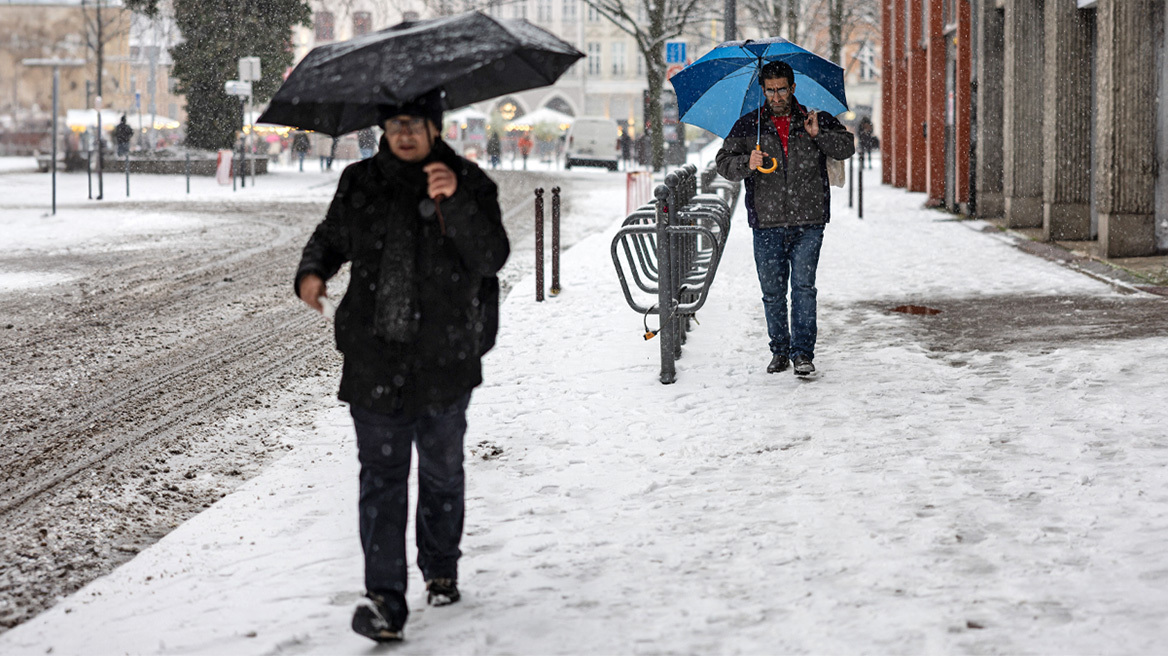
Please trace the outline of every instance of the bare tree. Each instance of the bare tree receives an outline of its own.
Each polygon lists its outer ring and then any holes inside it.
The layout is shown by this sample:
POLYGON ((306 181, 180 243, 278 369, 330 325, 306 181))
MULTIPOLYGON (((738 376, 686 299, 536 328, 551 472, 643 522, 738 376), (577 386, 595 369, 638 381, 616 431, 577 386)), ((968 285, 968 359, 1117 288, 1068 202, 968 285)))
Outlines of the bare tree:
POLYGON ((705 20, 710 16, 711 0, 582 0, 585 4, 591 7, 622 31, 633 37, 644 60, 649 99, 648 115, 644 118, 655 128, 651 130, 652 163, 655 170, 664 167, 664 147, 661 96, 666 78, 665 42, 686 33, 695 23, 705 20))
POLYGON ((787 16, 787 4, 794 0, 745 0, 744 7, 751 17, 754 23, 763 34, 769 36, 782 36, 787 16))
POLYGON ((82 12, 86 27, 85 37, 87 48, 94 54, 96 66, 95 77, 95 94, 100 97, 103 92, 104 69, 106 54, 106 45, 126 35, 130 26, 129 13, 121 5, 110 0, 82 0, 82 12))
POLYGON ((864 27, 878 28, 880 17, 880 6, 878 0, 813 0, 807 11, 806 34, 811 35, 809 43, 803 45, 816 52, 826 49, 830 54, 830 59, 843 66, 843 50, 846 45, 854 42, 853 35, 864 27))

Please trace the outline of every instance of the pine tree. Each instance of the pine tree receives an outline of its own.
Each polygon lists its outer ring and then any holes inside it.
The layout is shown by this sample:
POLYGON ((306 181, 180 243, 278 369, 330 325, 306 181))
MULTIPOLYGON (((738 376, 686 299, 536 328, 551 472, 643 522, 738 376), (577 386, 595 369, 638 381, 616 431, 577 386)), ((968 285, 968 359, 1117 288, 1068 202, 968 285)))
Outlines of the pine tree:
POLYGON ((269 100, 282 82, 283 72, 292 64, 291 29, 295 24, 310 25, 311 9, 306 0, 173 0, 175 20, 185 41, 170 50, 175 63, 171 74, 178 79, 177 91, 185 95, 188 120, 186 142, 189 147, 209 149, 232 148, 240 123, 240 107, 238 98, 225 94, 224 82, 238 78, 238 59, 247 56, 260 56, 262 79, 253 83, 254 100, 257 106, 269 100))

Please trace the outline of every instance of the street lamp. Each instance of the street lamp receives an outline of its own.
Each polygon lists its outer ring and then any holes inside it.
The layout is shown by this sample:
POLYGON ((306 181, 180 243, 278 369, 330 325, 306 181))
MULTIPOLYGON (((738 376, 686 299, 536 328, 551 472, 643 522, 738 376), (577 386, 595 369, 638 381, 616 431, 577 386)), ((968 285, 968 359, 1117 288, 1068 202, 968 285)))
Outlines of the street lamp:
POLYGON ((78 67, 86 65, 85 60, 61 59, 22 59, 22 65, 30 67, 53 67, 52 132, 52 153, 51 157, 52 189, 52 215, 55 215, 56 207, 57 140, 58 136, 59 104, 59 71, 61 67, 78 67))

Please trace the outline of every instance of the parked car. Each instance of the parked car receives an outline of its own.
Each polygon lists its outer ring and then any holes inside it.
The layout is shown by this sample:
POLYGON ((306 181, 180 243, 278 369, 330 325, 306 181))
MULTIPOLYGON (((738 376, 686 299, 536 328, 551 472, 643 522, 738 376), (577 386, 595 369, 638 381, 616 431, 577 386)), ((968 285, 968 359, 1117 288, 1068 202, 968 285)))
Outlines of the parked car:
POLYGON ((574 166, 601 166, 613 171, 617 171, 620 157, 618 125, 614 120, 602 117, 583 116, 575 119, 567 134, 565 169, 570 169, 574 166))

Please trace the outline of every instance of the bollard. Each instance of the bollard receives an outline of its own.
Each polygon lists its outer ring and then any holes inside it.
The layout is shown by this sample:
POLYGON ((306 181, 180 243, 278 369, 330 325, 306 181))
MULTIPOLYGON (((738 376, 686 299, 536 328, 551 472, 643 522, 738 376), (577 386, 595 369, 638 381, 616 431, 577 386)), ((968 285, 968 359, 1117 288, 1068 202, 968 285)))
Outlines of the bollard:
POLYGON ((849 157, 848 164, 848 206, 849 208, 853 207, 853 196, 854 174, 853 165, 854 157, 849 157))
POLYGON ((187 194, 190 194, 190 152, 186 152, 185 162, 186 190, 187 194))
POLYGON ((542 187, 535 189, 535 267, 536 301, 541 303, 544 299, 543 276, 544 271, 543 244, 543 195, 544 191, 542 187))
POLYGON ((86 164, 88 188, 88 199, 93 200, 92 169, 92 150, 87 151, 86 164))
POLYGON ((560 253, 560 186, 552 188, 551 245, 551 266, 552 274, 551 287, 549 291, 550 296, 557 296, 561 291, 559 275, 560 253))
POLYGON ((130 157, 128 149, 127 151, 124 163, 126 183, 126 197, 130 197, 130 157))
MULTIPOLYGON (((103 157, 104 151, 103 146, 103 142, 100 136, 100 131, 99 129, 97 155, 98 153, 97 162, 98 192, 97 193, 96 200, 103 200, 104 196, 104 182, 103 178, 104 168, 104 161, 103 157)), ((99 124, 100 122, 100 112, 99 114, 99 124)))
POLYGON ((864 214, 863 211, 863 171, 864 167, 862 165, 859 170, 858 193, 858 218, 863 219, 864 214))

